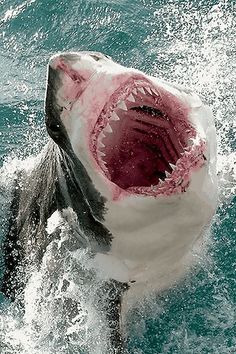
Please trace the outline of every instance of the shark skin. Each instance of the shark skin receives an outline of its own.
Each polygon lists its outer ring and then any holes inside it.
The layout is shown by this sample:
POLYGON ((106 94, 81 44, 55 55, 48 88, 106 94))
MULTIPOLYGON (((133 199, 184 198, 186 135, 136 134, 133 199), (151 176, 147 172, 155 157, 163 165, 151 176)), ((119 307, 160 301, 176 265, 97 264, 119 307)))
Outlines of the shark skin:
MULTIPOLYGON (((87 237, 81 237, 78 246, 91 250, 90 265, 107 284, 113 284, 115 296, 107 306, 109 325, 111 329, 111 344, 114 353, 124 353, 122 328, 125 314, 136 302, 153 291, 158 292, 168 288, 185 275, 193 260, 192 251, 210 224, 217 202, 216 151, 216 133, 211 111, 196 94, 183 87, 158 78, 149 76, 138 70, 120 65, 107 56, 97 52, 69 52, 56 54, 49 60, 45 106, 47 131, 52 140, 46 148, 38 166, 33 172, 35 184, 31 189, 39 192, 29 197, 27 188, 18 190, 16 197, 18 201, 12 219, 17 219, 17 225, 10 229, 9 235, 16 234, 21 245, 20 259, 30 258, 40 263, 49 241, 46 229, 47 220, 56 212, 70 208, 77 216, 79 228, 87 237), (26 233, 32 220, 39 226, 33 235, 37 240, 34 250, 28 247, 29 242, 26 233), (39 196, 42 203, 40 210, 32 211, 39 196)), ((12 271, 13 256, 9 256, 7 261, 11 266, 5 278, 4 293, 14 292, 9 284, 16 271, 12 271)), ((8 247, 7 252, 12 255, 14 251, 8 247)), ((32 184, 32 175, 28 184, 32 184)))
POLYGON ((94 261, 108 277, 131 284, 135 293, 135 288, 147 289, 155 287, 159 290, 167 288, 184 271, 183 260, 210 221, 215 210, 217 197, 216 160, 216 142, 215 129, 211 111, 197 95, 184 88, 147 75, 135 69, 123 67, 100 53, 81 52, 60 54, 51 58, 49 65, 49 78, 52 70, 58 81, 57 88, 54 92, 54 99, 60 111, 60 123, 64 126, 74 152, 85 168, 96 189, 105 199, 104 225, 112 234, 111 250, 104 254, 98 253, 94 261))

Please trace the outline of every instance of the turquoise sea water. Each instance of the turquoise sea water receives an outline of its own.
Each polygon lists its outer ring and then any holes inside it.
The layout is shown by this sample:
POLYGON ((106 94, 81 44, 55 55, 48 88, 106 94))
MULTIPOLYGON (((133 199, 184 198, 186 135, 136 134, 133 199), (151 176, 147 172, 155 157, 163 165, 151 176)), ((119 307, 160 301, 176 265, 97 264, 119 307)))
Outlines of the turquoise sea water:
MULTIPOLYGON (((70 50, 94 50, 106 53, 124 65, 138 68, 150 74, 178 82, 197 91, 211 107, 215 115, 218 136, 219 205, 212 227, 211 235, 207 235, 209 245, 206 254, 198 255, 197 267, 182 283, 158 297, 152 296, 148 303, 133 311, 127 326, 129 353, 141 354, 175 353, 179 354, 202 353, 236 353, 236 227, 235 223, 236 157, 235 96, 236 64, 236 1, 208 1, 103 0, 63 0, 59 1, 33 0, 0 0, 0 156, 2 169, 0 183, 10 179, 11 168, 19 163, 19 159, 39 152, 47 139, 43 121, 44 117, 43 108, 47 60, 54 52, 70 50)), ((48 351, 38 349, 21 335, 27 330, 23 323, 15 323, 15 317, 0 313, 0 354, 27 353, 55 353, 48 343, 48 351), (6 349, 5 343, 11 341, 11 349, 6 349)), ((7 213, 3 206, 1 210, 3 232, 7 213)), ((71 350, 62 348, 60 353, 78 353, 71 350)))

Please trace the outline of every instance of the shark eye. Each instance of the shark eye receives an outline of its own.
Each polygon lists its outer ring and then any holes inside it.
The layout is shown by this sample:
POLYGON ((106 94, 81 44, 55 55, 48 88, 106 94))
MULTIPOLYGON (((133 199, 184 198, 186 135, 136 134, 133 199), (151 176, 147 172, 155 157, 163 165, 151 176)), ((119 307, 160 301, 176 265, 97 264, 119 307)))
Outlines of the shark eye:
POLYGON ((111 57, 107 55, 104 54, 100 56, 95 54, 90 54, 90 56, 96 61, 100 61, 98 60, 104 59, 104 57, 110 60, 111 60, 111 57))
POLYGON ((52 132, 56 132, 60 131, 61 128, 59 124, 51 124, 50 123, 49 128, 52 132))
POLYGON ((96 55, 92 54, 92 56, 90 53, 90 55, 95 61, 99 61, 101 58, 102 60, 102 58, 96 55))

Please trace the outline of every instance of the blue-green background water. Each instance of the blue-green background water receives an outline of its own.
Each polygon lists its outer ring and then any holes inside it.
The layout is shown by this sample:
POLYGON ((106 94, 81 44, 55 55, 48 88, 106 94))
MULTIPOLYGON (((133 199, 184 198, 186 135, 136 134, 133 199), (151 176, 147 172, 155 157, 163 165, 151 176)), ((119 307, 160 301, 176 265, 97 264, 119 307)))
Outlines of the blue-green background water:
MULTIPOLYGON (((180 284, 164 294, 151 300, 133 313, 127 327, 129 352, 139 354, 176 353, 180 354, 195 353, 236 353, 236 254, 235 161, 236 131, 235 127, 236 39, 236 1, 118 0, 63 0, 59 1, 33 0, 0 0, 0 157, 5 169, 14 161, 39 152, 47 139, 43 121, 43 107, 47 60, 54 52, 70 50, 94 50, 106 53, 124 65, 138 68, 150 74, 160 76, 172 81, 176 81, 200 93, 213 110, 216 120, 219 149, 219 206, 213 224, 207 254, 199 255, 196 270, 180 284)), ((9 333, 9 328, 14 328, 5 323, 7 317, 1 317, 1 342, 9 333)), ((10 352, 2 351, 0 342, 0 353, 22 353, 22 349, 15 349, 10 352)), ((11 178, 4 169, 2 180, 11 178)), ((24 353, 33 353, 24 343, 24 353)), ((2 228, 7 217, 3 210, 2 228)))

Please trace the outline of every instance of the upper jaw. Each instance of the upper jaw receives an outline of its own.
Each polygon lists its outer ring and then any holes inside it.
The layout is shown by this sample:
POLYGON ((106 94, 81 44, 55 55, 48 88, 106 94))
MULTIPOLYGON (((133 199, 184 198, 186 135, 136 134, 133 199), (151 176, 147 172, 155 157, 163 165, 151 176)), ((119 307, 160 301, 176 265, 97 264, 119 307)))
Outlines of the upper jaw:
MULTIPOLYGON (((63 73, 59 72, 61 77, 62 87, 58 91, 57 100, 62 108, 61 119, 72 142, 73 148, 89 173, 92 179, 105 196, 109 196, 114 199, 129 195, 150 196, 171 195, 182 192, 187 188, 190 181, 190 176, 193 171, 201 167, 204 163, 205 141, 198 136, 198 132, 191 123, 191 97, 185 91, 154 78, 149 77, 136 70, 124 68, 118 64, 111 62, 107 71, 102 67, 93 66, 93 75, 86 80, 70 81, 70 85, 64 85, 63 80, 67 80, 69 75, 62 77, 63 73), (162 167, 156 170, 160 178, 153 178, 150 183, 143 178, 144 185, 138 185, 135 181, 131 181, 130 187, 122 178, 111 176, 112 172, 107 157, 111 141, 125 133, 120 127, 121 120, 123 125, 129 121, 131 125, 128 125, 127 130, 134 129, 137 133, 139 129, 140 145, 136 144, 136 151, 140 148, 141 143, 146 144, 151 132, 157 137, 152 141, 152 148, 161 149, 163 144, 170 148, 170 142, 165 142, 168 137, 174 147, 170 160, 164 151, 160 152, 165 155, 166 168, 162 167), (158 129, 164 132, 158 139, 158 129), (154 142, 162 138, 164 143, 154 142), (150 109, 156 110, 152 117, 150 109), (99 89, 100 95, 94 93, 99 89), (140 115, 140 119, 136 119, 136 115, 140 115), (172 133, 170 139, 169 129, 172 133)), ((128 174, 130 158, 123 161, 117 168, 122 170, 125 166, 128 174)), ((154 154, 149 152, 144 148, 147 159, 153 158, 154 154)), ((137 171, 137 158, 134 163, 137 171)), ((62 69, 57 61, 57 68, 62 69)), ((147 169, 151 169, 150 163, 147 169)), ((127 154, 129 149, 127 145, 127 154)))

